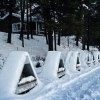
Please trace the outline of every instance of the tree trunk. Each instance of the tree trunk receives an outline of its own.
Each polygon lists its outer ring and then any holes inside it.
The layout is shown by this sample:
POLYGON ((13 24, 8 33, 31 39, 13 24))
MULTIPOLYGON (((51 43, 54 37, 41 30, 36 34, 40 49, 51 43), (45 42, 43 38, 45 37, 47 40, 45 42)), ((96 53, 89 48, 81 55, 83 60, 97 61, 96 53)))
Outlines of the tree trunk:
POLYGON ((86 19, 84 14, 84 26, 85 30, 82 37, 82 50, 83 50, 87 49, 85 48, 86 40, 86 19))
POLYGON ((12 0, 9 0, 9 31, 8 36, 7 43, 11 43, 11 39, 12 27, 12 0))
POLYGON ((48 37, 46 27, 46 23, 45 25, 46 21, 45 16, 45 10, 44 12, 44 34, 46 38, 46 44, 48 44, 48 37))
MULTIPOLYGON (((56 41, 56 37, 55 26, 54 29, 54 39, 55 51, 57 50, 56 41)), ((53 9, 54 21, 55 23, 56 17, 55 19, 55 14, 54 10, 56 9, 53 9)))
POLYGON ((25 0, 24 1, 20 1, 21 3, 21 37, 22 43, 22 47, 24 47, 24 43, 23 34, 23 29, 24 17, 24 10, 25 4, 25 0))
POLYGON ((89 34, 89 30, 88 28, 88 32, 87 37, 88 35, 87 40, 87 49, 89 52, 89 40, 90 42, 89 34))
POLYGON ((68 36, 68 48, 69 46, 69 34, 68 36))
POLYGON ((36 36, 38 33, 38 22, 36 20, 36 36))
POLYGON ((86 50, 85 46, 86 42, 86 27, 87 29, 86 24, 86 16, 84 14, 84 26, 85 30, 82 37, 82 44, 83 42, 82 46, 82 50, 86 50))
MULTIPOLYGON (((47 27, 48 35, 48 49, 49 51, 53 51, 53 36, 52 35, 53 33, 51 27, 49 30, 47 27)), ((45 10, 46 14, 46 20, 49 25, 51 25, 52 21, 51 20, 51 14, 49 13, 51 13, 49 5, 47 8, 46 6, 46 12, 45 10)))
POLYGON ((60 41, 61 31, 59 29, 58 38, 58 44, 60 47, 60 41))
POLYGON ((48 47, 49 51, 53 51, 53 40, 52 31, 49 31, 48 33, 49 45, 48 44, 49 48, 48 47))
POLYGON ((56 37, 55 28, 54 30, 54 40, 55 48, 55 52, 57 50, 56 43, 56 37))
POLYGON ((33 39, 32 27, 32 19, 31 8, 31 1, 30 3, 30 29, 31 39, 33 39))
POLYGON ((39 24, 39 21, 37 21, 37 36, 39 33, 39 26, 38 28, 39 24))
POLYGON ((78 46, 79 38, 78 33, 76 36, 76 46, 78 46))
POLYGON ((48 38, 46 29, 44 29, 44 33, 46 38, 46 44, 48 44, 48 38))
POLYGON ((83 35, 82 40, 82 50, 85 50, 85 35, 83 35))
POLYGON ((28 0, 27 1, 27 39, 29 39, 29 25, 28 14, 28 0))
MULTIPOLYGON (((85 50, 85 45, 86 41, 85 37, 86 33, 86 15, 84 7, 82 6, 84 8, 82 10, 84 18, 83 21, 84 19, 84 30, 85 30, 82 36, 82 50, 85 50)), ((82 3, 82 5, 85 3, 84 0, 80 3, 82 3)))
POLYGON ((89 32, 90 34, 89 28, 90 30, 89 25, 89 13, 88 15, 88 24, 87 37, 87 49, 89 52, 89 45, 90 39, 90 35, 89 32))

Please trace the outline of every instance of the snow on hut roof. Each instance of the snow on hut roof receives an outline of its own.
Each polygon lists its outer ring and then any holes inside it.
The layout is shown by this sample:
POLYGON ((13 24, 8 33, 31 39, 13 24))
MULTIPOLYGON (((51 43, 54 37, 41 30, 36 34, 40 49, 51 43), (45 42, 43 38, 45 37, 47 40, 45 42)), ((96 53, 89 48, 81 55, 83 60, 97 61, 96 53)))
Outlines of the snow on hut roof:
MULTIPOLYGON (((38 20, 38 21, 43 22, 42 20, 44 20, 42 18, 38 18, 37 15, 33 15, 35 16, 32 16, 32 21, 35 22, 38 20)), ((16 17, 20 19, 21 19, 21 15, 16 13, 12 13, 12 16, 16 17)), ((4 16, 0 18, 2 20, 3 20, 9 16, 9 12, 4 16)), ((25 14, 24 19, 24 21, 27 21, 27 18, 25 14)), ((30 17, 28 19, 30 22, 30 17)))
POLYGON ((78 55, 78 51, 69 51, 67 55, 66 56, 64 65, 66 69, 67 69, 72 72, 76 72, 77 70, 76 69, 77 59, 78 55))
MULTIPOLYGON (((12 13, 12 16, 19 18, 21 17, 20 14, 12 13)), ((4 16, 0 18, 2 20, 8 17, 9 16, 9 12, 6 12, 8 13, 4 16)))
POLYGON ((49 51, 47 54, 44 66, 43 67, 42 75, 44 78, 51 79, 49 78, 53 79, 57 79, 58 77, 57 78, 57 73, 59 65, 60 60, 61 52, 57 51, 49 51))
POLYGON ((38 4, 34 3, 31 8, 34 9, 39 6, 38 4))

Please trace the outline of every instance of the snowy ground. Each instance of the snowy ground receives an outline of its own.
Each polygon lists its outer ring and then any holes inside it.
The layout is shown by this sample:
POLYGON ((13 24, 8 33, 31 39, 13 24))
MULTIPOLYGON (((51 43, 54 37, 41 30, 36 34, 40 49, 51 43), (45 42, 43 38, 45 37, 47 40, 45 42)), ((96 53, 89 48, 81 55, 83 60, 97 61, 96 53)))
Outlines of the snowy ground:
MULTIPOLYGON (((100 71, 99 73, 100 67, 100 63, 95 64, 97 65, 91 65, 91 67, 85 67, 85 70, 80 71, 82 72, 74 73, 67 73, 63 78, 56 80, 44 80, 44 79, 40 74, 42 70, 42 66, 41 68, 35 68, 39 78, 43 84, 42 88, 36 93, 33 94, 31 90, 29 94, 29 95, 16 96, 12 96, 8 98, 4 97, 6 96, 2 96, 1 95, 0 100, 100 100, 100 89, 99 85, 100 81, 100 71)), ((29 40, 25 39, 25 48, 22 48, 21 45, 21 41, 17 38, 19 38, 19 35, 12 35, 12 44, 10 44, 6 43, 7 35, 6 33, 0 33, 0 71, 2 71, 2 68, 5 61, 8 55, 11 51, 17 51, 15 50, 27 51, 30 55, 34 65, 35 63, 34 58, 36 58, 36 56, 45 58, 45 57, 47 53, 48 47, 45 42, 45 37, 36 36, 35 35, 33 40, 31 39, 29 40)), ((71 38, 70 36, 70 47, 67 46, 67 38, 63 37, 61 39, 61 46, 57 46, 58 51, 61 51, 62 53, 62 58, 64 58, 67 51, 68 52, 70 50, 78 50, 79 52, 83 52, 79 49, 81 48, 81 44, 80 42, 79 47, 75 46, 75 43, 73 35, 71 38)), ((85 52, 87 53, 86 50, 85 52)))
POLYGON ((8 98, 4 98, 6 99, 1 98, 0 100, 100 100, 100 89, 99 85, 100 81, 100 67, 93 66, 96 68, 92 68, 94 67, 88 69, 83 73, 77 74, 73 74, 73 75, 69 77, 70 76, 66 76, 59 80, 51 81, 50 83, 50 81, 46 83, 46 81, 44 81, 44 85, 45 84, 42 89, 33 95, 32 93, 29 95, 25 96, 23 95, 22 97, 18 96, 15 98, 16 97, 8 98))
MULTIPOLYGON (((63 78, 62 80, 52 83, 47 86, 42 90, 43 92, 38 95, 39 96, 34 99, 37 100, 58 100, 56 99, 61 100, 100 100, 100 89, 99 85, 100 81, 100 71, 99 73, 100 67, 99 67, 97 68, 96 68, 93 70, 87 73, 85 73, 79 76, 75 76, 77 77, 73 79, 70 78, 70 79, 63 78)), ((33 99, 31 98, 29 98, 29 100, 33 99)))

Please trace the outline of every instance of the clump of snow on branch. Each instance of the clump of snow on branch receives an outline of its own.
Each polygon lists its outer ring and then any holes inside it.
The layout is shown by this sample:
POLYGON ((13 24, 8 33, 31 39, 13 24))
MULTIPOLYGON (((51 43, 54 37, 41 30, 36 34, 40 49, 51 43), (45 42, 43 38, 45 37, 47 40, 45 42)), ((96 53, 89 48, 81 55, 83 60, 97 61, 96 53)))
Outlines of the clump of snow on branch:
POLYGON ((90 8, 85 4, 83 4, 83 8, 84 6, 87 10, 88 9, 90 8))

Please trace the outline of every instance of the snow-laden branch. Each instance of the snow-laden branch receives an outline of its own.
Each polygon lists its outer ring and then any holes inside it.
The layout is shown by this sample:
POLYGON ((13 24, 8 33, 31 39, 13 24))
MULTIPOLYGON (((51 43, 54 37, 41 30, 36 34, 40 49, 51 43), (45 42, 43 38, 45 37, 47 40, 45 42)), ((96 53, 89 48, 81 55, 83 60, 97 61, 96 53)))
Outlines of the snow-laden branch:
POLYGON ((89 7, 85 4, 81 5, 87 9, 89 9, 89 7))

